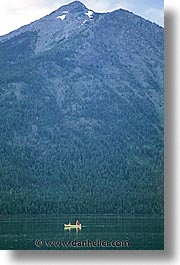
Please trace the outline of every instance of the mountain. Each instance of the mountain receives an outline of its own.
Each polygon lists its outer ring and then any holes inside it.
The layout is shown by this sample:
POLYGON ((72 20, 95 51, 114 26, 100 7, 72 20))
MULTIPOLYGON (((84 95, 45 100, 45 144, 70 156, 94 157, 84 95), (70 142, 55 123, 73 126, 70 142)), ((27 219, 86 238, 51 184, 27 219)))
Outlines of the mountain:
POLYGON ((128 11, 121 9, 107 13, 97 13, 87 8, 78 0, 68 5, 62 7, 45 17, 0 38, 0 182, 0 214, 35 213, 94 213, 159 214, 163 213, 163 72, 164 67, 163 44, 163 28, 128 11))

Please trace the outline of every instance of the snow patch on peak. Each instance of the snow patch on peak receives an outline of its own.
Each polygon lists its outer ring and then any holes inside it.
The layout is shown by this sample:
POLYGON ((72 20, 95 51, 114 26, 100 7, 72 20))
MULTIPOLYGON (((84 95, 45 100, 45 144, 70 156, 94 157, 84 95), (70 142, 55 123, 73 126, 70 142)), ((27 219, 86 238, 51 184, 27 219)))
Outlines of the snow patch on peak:
POLYGON ((90 10, 89 9, 87 13, 84 14, 87 15, 90 19, 93 18, 93 14, 94 12, 90 10))
POLYGON ((85 24, 87 21, 88 20, 84 20, 81 25, 81 26, 85 24))
POLYGON ((66 15, 60 15, 62 16, 58 16, 57 19, 61 19, 63 21, 66 17, 66 15))

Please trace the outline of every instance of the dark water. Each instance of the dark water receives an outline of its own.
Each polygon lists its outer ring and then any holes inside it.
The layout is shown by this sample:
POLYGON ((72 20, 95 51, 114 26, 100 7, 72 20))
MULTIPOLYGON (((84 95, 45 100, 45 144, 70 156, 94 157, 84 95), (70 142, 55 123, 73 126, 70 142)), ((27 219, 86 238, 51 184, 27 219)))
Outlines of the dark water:
POLYGON ((51 215, 29 216, 0 216, 0 249, 27 249, 31 250, 36 249, 57 250, 64 249, 62 250, 75 249, 101 249, 126 250, 124 249, 160 250, 164 248, 164 222, 163 217, 155 216, 136 217, 128 216, 106 215, 89 215, 71 216, 65 215, 59 216, 51 215), (74 229, 70 230, 64 230, 63 224, 70 221, 74 223, 77 218, 85 226, 78 230, 74 229), (69 243, 74 245, 70 247, 61 245, 61 241, 69 243), (112 244, 117 244, 116 247, 110 245, 112 244), (60 241, 60 246, 58 245, 57 241, 60 241), (35 245, 37 244, 41 245, 38 247, 35 245), (81 244, 87 244, 82 246, 81 244))

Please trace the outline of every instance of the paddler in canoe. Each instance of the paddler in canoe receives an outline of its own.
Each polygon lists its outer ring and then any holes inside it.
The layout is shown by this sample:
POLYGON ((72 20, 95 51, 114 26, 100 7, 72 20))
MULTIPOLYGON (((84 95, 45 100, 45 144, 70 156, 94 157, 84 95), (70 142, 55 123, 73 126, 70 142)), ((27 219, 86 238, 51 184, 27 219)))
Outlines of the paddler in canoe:
POLYGON ((77 219, 75 223, 76 224, 71 224, 71 222, 67 223, 69 224, 64 224, 64 228, 81 228, 81 225, 77 219))

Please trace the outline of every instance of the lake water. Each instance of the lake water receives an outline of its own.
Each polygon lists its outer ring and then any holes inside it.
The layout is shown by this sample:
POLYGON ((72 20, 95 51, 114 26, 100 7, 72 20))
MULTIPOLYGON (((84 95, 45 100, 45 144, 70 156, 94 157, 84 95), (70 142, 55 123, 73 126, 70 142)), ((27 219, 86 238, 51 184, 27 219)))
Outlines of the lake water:
POLYGON ((162 250, 164 247, 164 221, 162 216, 154 216, 136 217, 128 216, 106 215, 60 215, 52 215, 24 216, 20 215, 18 216, 0 216, 0 249, 27 249, 31 250, 36 249, 56 250, 81 249, 120 250, 127 250, 132 249, 136 250, 140 249, 145 250, 162 250), (64 230, 64 223, 68 223, 70 220, 73 224, 77 218, 82 223, 83 227, 79 229, 64 230), (66 244, 70 244, 67 248, 66 244))

